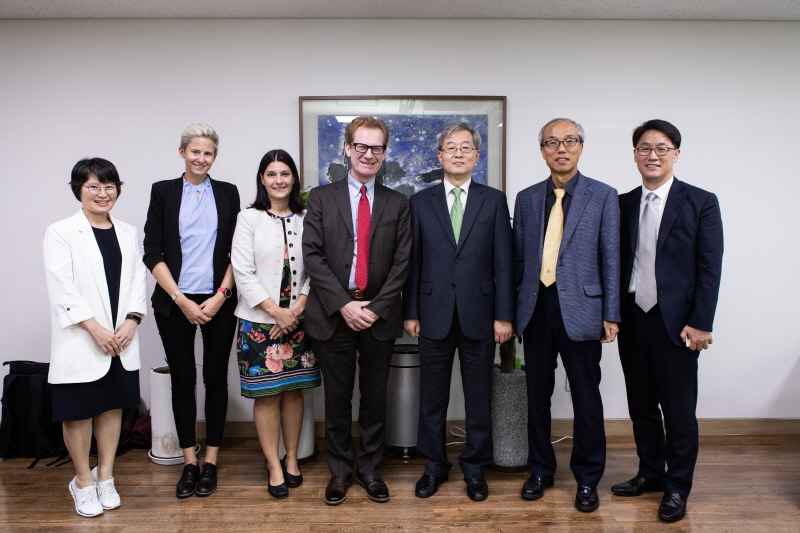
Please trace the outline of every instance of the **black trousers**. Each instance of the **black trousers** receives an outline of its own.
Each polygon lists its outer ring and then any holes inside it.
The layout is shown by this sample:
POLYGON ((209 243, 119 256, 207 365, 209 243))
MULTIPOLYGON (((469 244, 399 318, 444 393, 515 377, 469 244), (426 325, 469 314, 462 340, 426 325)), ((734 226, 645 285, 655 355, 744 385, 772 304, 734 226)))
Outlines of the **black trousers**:
POLYGON ((698 451, 698 425, 696 420, 698 352, 676 344, 670 339, 658 304, 646 313, 635 304, 633 292, 626 298, 624 314, 625 319, 619 333, 619 354, 625 378, 629 411, 632 422, 639 460, 638 475, 648 479, 662 479, 666 490, 685 495, 690 493, 698 451), (665 473, 665 462, 668 468, 665 473))
POLYGON ((530 322, 523 333, 528 401, 528 432, 529 450, 528 465, 533 475, 550 476, 556 474, 556 459, 551 440, 551 397, 554 390, 557 358, 560 353, 569 382, 574 411, 573 444, 570 467, 578 485, 596 487, 603 475, 606 457, 606 446, 602 400, 599 389, 601 374, 600 365, 602 346, 599 341, 573 341, 568 337, 563 323, 556 283, 547 288, 540 284, 537 302, 530 322))
POLYGON ((458 350, 466 413, 466 446, 458 460, 465 478, 483 477, 481 466, 492 463, 493 454, 491 426, 492 371, 495 354, 494 338, 475 340, 467 338, 461 329, 457 313, 454 313, 453 323, 447 336, 441 340, 419 337, 420 369, 420 402, 418 440, 418 451, 421 457, 426 460, 425 474, 441 477, 448 473, 453 464, 447 459, 446 446, 446 418, 450 395, 452 368, 456 348, 458 350))
MULTIPOLYGON (((173 305, 170 315, 165 316, 155 310, 154 314, 170 370, 172 386, 172 404, 180 448, 190 448, 196 445, 195 425, 197 416, 196 393, 196 368, 194 348, 197 326, 190 323, 177 305, 173 305)), ((225 423, 228 400, 227 378, 228 374, 228 363, 235 331, 236 319, 234 315, 236 301, 232 298, 226 301, 212 320, 200 326, 203 342, 203 380, 206 391, 205 406, 206 428, 206 445, 218 447, 221 443, 225 423)), ((199 305, 213 295, 187 295, 186 296, 199 305)))
POLYGON ((358 417, 360 445, 355 461, 358 472, 364 475, 377 475, 385 444, 386 391, 395 340, 382 341, 375 338, 370 329, 359 331, 350 330, 343 318, 332 337, 325 341, 314 339, 315 353, 321 369, 324 387, 325 403, 325 417, 326 459, 333 476, 346 476, 352 474, 354 467, 354 446, 351 433, 352 411, 352 401, 357 364, 360 370, 359 379, 360 399, 358 417))

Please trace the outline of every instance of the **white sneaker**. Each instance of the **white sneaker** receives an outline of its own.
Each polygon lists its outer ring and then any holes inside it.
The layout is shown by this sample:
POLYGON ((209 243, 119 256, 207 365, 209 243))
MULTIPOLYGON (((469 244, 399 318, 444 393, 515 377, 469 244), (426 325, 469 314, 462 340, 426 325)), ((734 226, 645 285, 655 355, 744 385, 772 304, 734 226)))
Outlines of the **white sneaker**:
POLYGON ((97 478, 97 466, 91 472, 94 479, 97 485, 98 499, 104 510, 108 510, 117 508, 122 504, 118 493, 116 490, 113 477, 111 477, 105 481, 99 481, 97 478))
POLYGON ((100 515, 104 512, 103 507, 98 500, 97 493, 97 484, 93 483, 89 486, 82 489, 77 487, 76 481, 76 477, 69 483, 69 489, 74 500, 77 513, 86 517, 92 517, 100 515))

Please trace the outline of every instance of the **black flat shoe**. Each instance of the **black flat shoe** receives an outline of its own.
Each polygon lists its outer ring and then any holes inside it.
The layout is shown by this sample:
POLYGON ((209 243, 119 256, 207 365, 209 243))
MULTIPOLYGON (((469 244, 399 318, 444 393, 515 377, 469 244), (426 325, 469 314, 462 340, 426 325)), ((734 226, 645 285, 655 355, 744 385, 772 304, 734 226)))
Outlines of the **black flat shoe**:
POLYGON ((188 464, 185 465, 180 479, 176 487, 176 496, 179 498, 186 498, 191 496, 195 493, 200 472, 200 467, 196 464, 188 464))
POLYGON ((196 495, 200 497, 207 497, 214 493, 217 487, 217 468, 215 464, 206 462, 203 465, 197 484, 196 491, 196 495))
POLYGON ((268 493, 272 496, 277 499, 284 499, 289 496, 289 492, 286 481, 282 484, 275 486, 268 484, 268 493))
POLYGON ((302 485, 303 481, 303 477, 302 473, 296 476, 292 474, 288 473, 285 457, 281 460, 281 464, 283 471, 285 479, 285 483, 288 488, 296 488, 302 485))

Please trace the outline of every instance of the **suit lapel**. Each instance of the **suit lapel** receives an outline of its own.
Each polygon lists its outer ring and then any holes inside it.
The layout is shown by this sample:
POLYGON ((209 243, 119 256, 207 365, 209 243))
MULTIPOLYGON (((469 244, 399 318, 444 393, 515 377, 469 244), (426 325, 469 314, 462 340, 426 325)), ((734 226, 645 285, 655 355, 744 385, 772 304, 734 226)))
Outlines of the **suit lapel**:
POLYGON ((627 219, 629 231, 630 245, 630 257, 634 257, 635 255, 638 238, 639 215, 642 191, 642 187, 640 186, 626 196, 625 200, 626 202, 625 210, 627 215, 627 219))
POLYGON ((679 213, 685 201, 685 190, 680 181, 675 178, 670 189, 664 209, 659 230, 656 254, 658 255, 672 226, 676 220, 679 213))
POLYGON ((430 199, 432 210, 436 215, 449 241, 453 248, 457 248, 451 221, 449 215, 445 191, 443 183, 431 188, 431 195, 430 199))
POLYGON ((78 239, 91 267, 92 275, 104 306, 106 316, 111 319, 111 309, 103 258, 98 245, 91 226, 82 211, 81 209, 74 217, 78 234, 78 239))
POLYGON ((370 242, 373 237, 388 199, 388 189, 384 186, 381 185, 376 182, 374 190, 374 196, 370 221, 370 242))
POLYGON ((465 242, 470 230, 474 223, 485 199, 483 195, 484 191, 482 186, 473 181, 468 192, 469 197, 467 203, 463 216, 462 225, 459 238, 459 247, 465 242))
POLYGON ((135 258, 130 257, 130 250, 134 249, 133 235, 129 227, 121 227, 116 224, 112 216, 112 223, 114 223, 115 231, 120 249, 122 258, 121 264, 119 296, 118 315, 116 318, 116 324, 121 325, 124 319, 122 313, 126 313, 126 306, 129 296, 131 285, 124 281, 133 279, 134 273, 132 269, 135 258))
POLYGON ((334 196, 345 225, 352 240, 354 237, 354 232, 351 207, 349 193, 348 180, 346 178, 334 183, 335 187, 334 196))
MULTIPOLYGON (((570 205, 559 250, 559 257, 565 248, 576 228, 579 220, 588 203, 591 193, 588 180, 579 173, 574 179, 578 179, 570 205)), ((549 212, 545 214, 549 217, 549 212)))
POLYGON ((218 246, 223 246, 227 236, 230 232, 227 227, 228 216, 223 216, 227 212, 228 206, 228 202, 223 188, 214 180, 209 177, 209 179, 214 197, 217 217, 217 232, 215 244, 215 251, 218 246))

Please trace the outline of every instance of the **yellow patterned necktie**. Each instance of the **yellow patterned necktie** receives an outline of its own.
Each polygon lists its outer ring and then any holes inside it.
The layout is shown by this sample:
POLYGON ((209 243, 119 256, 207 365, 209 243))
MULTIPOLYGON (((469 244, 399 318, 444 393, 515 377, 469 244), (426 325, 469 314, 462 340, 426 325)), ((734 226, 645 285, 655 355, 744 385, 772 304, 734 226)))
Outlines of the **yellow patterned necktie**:
POLYGON ((556 282, 556 267, 561 240, 563 235, 564 219, 562 200, 566 192, 564 189, 555 189, 556 200, 553 206, 550 214, 544 242, 540 278, 543 284, 547 287, 556 282))

